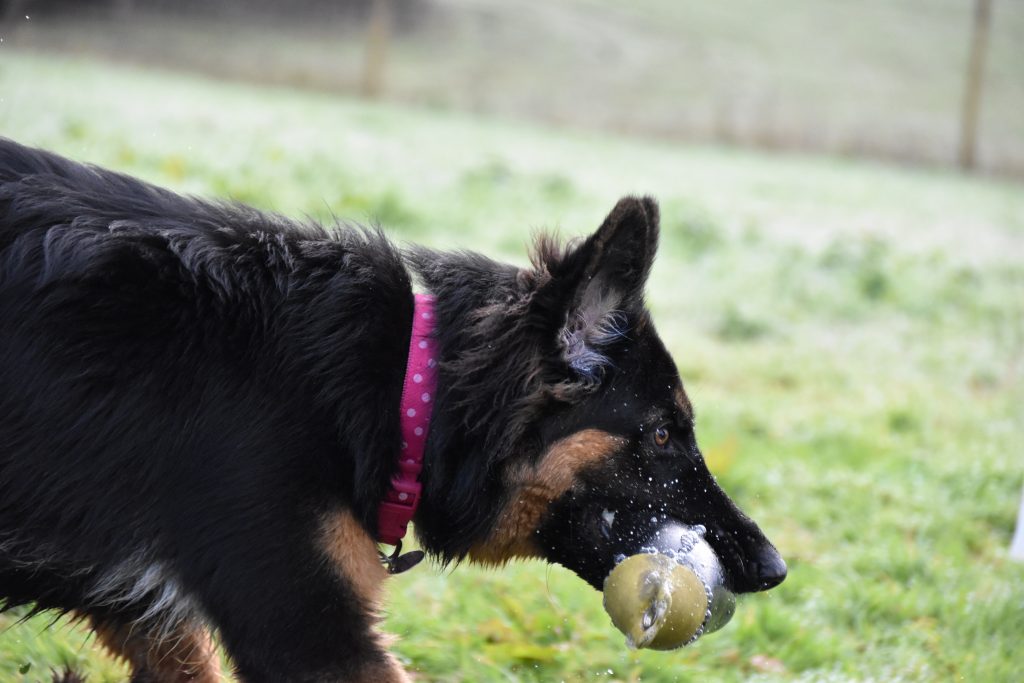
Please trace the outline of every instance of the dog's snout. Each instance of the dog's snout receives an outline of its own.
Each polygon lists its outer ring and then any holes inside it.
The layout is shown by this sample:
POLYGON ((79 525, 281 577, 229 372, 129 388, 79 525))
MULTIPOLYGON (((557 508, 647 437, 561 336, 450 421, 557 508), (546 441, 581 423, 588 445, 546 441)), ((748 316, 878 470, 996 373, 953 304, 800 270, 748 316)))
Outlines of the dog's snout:
POLYGON ((787 565, 779 553, 773 548, 769 547, 762 550, 759 556, 754 562, 758 583, 757 590, 768 590, 782 583, 786 578, 788 571, 787 565))

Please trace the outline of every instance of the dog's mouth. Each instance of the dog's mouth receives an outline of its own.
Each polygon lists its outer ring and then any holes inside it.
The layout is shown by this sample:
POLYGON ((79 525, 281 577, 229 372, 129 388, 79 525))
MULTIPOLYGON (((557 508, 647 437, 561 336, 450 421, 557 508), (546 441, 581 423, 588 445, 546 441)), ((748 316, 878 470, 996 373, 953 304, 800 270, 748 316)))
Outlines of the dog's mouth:
POLYGON ((691 545, 696 549, 694 559, 707 565, 706 578, 722 588, 736 594, 766 590, 780 583, 786 576, 786 564, 774 547, 751 522, 752 529, 729 530, 715 521, 707 520, 707 526, 701 522, 687 521, 668 515, 648 515, 640 513, 614 513, 603 509, 601 513, 602 534, 628 549, 625 554, 654 548, 658 551, 677 555, 688 552, 691 545), (606 529, 602 527, 609 516, 620 521, 622 525, 616 534, 613 523, 606 529))
POLYGON ((701 521, 683 519, 664 513, 638 509, 633 505, 616 505, 610 501, 592 501, 584 505, 567 505, 564 509, 555 510, 538 532, 541 545, 549 561, 564 565, 600 591, 605 578, 621 559, 654 547, 679 553, 682 549, 683 535, 675 533, 680 527, 698 533, 706 552, 713 555, 721 568, 721 586, 736 594, 766 590, 781 582, 786 572, 786 566, 780 555, 754 524, 743 517, 741 528, 731 529, 713 520, 701 521))

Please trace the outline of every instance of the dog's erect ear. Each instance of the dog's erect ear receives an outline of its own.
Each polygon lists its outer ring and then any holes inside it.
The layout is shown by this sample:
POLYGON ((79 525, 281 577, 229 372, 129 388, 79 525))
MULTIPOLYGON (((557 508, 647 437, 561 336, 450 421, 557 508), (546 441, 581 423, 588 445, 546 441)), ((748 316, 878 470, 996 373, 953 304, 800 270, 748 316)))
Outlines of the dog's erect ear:
POLYGON ((659 211, 655 199, 627 197, 619 201, 596 232, 577 249, 578 256, 585 264, 577 304, 598 299, 617 298, 624 304, 635 306, 642 303, 643 289, 655 256, 659 229, 659 211))
POLYGON ((580 376, 591 380, 598 377, 607 361, 602 349, 626 333, 631 314, 642 309, 644 287, 656 252, 659 228, 659 214, 657 204, 652 198, 625 197, 619 201, 597 231, 565 256, 559 265, 555 278, 563 295, 564 326, 559 333, 559 341, 566 363, 580 376))

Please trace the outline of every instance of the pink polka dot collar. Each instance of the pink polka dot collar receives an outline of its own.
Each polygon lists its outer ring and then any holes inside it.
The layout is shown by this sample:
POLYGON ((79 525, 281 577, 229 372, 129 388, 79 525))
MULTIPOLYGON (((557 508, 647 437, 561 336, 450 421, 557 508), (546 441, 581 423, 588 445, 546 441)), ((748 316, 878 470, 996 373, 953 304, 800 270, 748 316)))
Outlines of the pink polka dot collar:
POLYGON ((416 294, 411 339, 400 407, 401 450, 399 456, 399 472, 392 478, 391 485, 378 509, 378 541, 395 546, 403 537, 420 501, 422 486, 419 480, 436 386, 436 341, 432 335, 434 327, 434 296, 416 294))

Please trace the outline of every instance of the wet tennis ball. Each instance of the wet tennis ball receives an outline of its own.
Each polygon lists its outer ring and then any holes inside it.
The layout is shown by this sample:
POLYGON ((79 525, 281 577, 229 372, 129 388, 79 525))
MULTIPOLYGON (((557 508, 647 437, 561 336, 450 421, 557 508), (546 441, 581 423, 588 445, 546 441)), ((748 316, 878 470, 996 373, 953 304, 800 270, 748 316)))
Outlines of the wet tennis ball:
POLYGON ((705 619, 708 608, 708 596, 703 582, 692 570, 663 554, 645 553, 628 557, 618 564, 607 577, 604 584, 604 607, 616 627, 624 634, 630 647, 663 650, 675 649, 689 643, 699 631, 705 619))

